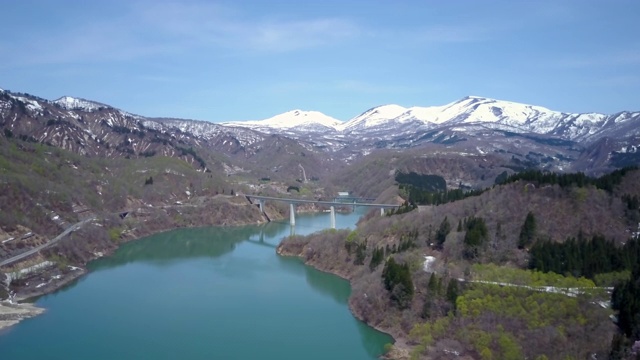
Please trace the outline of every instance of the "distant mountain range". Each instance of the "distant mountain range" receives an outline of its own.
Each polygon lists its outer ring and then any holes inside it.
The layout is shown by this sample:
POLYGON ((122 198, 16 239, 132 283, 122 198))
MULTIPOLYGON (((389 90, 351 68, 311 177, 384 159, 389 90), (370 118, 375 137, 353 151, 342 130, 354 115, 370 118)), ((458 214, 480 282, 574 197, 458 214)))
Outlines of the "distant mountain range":
POLYGON ((472 96, 441 106, 407 108, 397 105, 384 105, 370 109, 347 121, 343 122, 316 111, 293 110, 264 120, 222 123, 168 118, 152 118, 128 113, 99 102, 66 96, 53 101, 26 94, 0 90, 0 127, 6 129, 0 136, 11 134, 60 147, 85 155, 114 156, 150 156, 157 155, 182 157, 195 164, 211 166, 214 162, 223 169, 244 168, 250 164, 260 169, 261 175, 291 167, 290 172, 296 172, 299 164, 328 171, 334 162, 350 163, 377 150, 400 151, 415 149, 412 156, 434 156, 438 155, 496 157, 505 168, 516 170, 532 167, 558 171, 581 171, 598 174, 618 167, 640 163, 640 111, 610 114, 584 113, 562 113, 538 106, 472 96), (206 159, 189 152, 189 148, 204 154, 206 159))
POLYGON ((440 106, 406 108, 398 105, 385 105, 372 108, 345 122, 335 119, 316 111, 293 110, 262 121, 230 122, 223 125, 240 126, 275 133, 284 131, 302 133, 313 131, 331 131, 337 134, 364 134, 375 132, 387 131, 389 136, 394 136, 394 129, 409 127, 416 130, 428 130, 446 126, 475 124, 518 133, 532 133, 542 135, 553 136, 572 141, 592 141, 603 136, 640 135, 640 111, 633 112, 625 111, 610 115, 594 113, 564 113, 550 110, 543 107, 473 96, 469 96, 460 100, 440 106))

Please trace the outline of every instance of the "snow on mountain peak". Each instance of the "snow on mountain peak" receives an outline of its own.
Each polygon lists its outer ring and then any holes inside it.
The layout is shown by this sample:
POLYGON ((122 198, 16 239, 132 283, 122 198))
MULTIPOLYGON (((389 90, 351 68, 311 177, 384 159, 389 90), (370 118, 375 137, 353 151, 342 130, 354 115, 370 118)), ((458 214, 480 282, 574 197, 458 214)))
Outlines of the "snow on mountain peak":
POLYGON ((306 111, 295 109, 264 120, 235 122, 225 123, 225 125, 230 125, 248 127, 258 127, 284 129, 288 129, 304 127, 306 128, 313 127, 325 127, 335 129, 343 122, 317 111, 306 111))
POLYGON ((379 118, 390 118, 394 117, 403 112, 406 111, 406 108, 395 104, 387 104, 389 105, 384 105, 372 108, 364 112, 361 116, 365 115, 370 117, 374 115, 379 118))
POLYGON ((476 123, 492 123, 519 128, 529 131, 538 131, 547 132, 552 130, 557 125, 560 118, 571 115, 553 111, 543 107, 511 102, 476 96, 467 96, 461 99, 445 105, 437 106, 405 108, 397 105, 386 105, 370 109, 345 123, 339 130, 353 131, 374 128, 382 129, 412 122, 421 123, 428 127, 445 124, 476 123))
POLYGON ((639 116, 626 113, 613 116, 592 113, 586 114, 575 114, 553 111, 543 107, 476 96, 467 96, 463 98, 445 105, 422 107, 416 106, 408 108, 399 105, 391 104, 375 107, 368 110, 344 123, 317 111, 292 110, 263 120, 253 121, 230 122, 221 124, 231 126, 248 128, 268 133, 282 133, 294 136, 302 134, 320 133, 327 134, 373 134, 378 137, 399 137, 422 131, 444 127, 471 129, 497 129, 510 132, 547 134, 573 140, 584 139, 599 132, 608 123, 625 123, 639 116))
POLYGON ((78 109, 86 111, 93 111, 98 109, 101 107, 106 107, 106 105, 91 101, 79 98, 75 98, 70 96, 64 96, 52 102, 55 104, 57 104, 66 109, 71 110, 78 109))
POLYGON ((407 111, 407 108, 393 104, 389 104, 372 108, 346 122, 340 127, 340 130, 351 130, 374 127, 382 125, 386 123, 390 120, 398 117, 407 111))

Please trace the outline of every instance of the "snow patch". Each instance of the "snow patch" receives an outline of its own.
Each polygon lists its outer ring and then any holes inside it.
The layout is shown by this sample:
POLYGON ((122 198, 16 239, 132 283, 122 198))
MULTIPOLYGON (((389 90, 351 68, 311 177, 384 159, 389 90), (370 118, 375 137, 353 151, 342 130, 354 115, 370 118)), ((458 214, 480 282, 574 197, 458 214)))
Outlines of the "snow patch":
POLYGON ((42 107, 37 101, 29 99, 25 97, 17 96, 12 96, 12 97, 21 102, 25 104, 27 109, 34 111, 40 112, 44 109, 42 107))
POLYGON ((106 105, 91 101, 79 98, 75 98, 70 96, 64 96, 52 102, 68 110, 74 110, 93 111, 97 110, 102 107, 107 107, 106 105))
POLYGON ((423 265, 423 270, 430 273, 433 272, 433 264, 435 263, 436 259, 435 257, 431 256, 424 256, 425 259, 423 265))
POLYGON ((288 129, 298 129, 301 127, 323 127, 336 130, 342 122, 336 119, 317 111, 292 110, 264 120, 237 122, 233 122, 223 123, 223 125, 232 126, 237 126, 254 128, 255 127, 259 128, 263 127, 268 128, 274 128, 283 130, 288 129))

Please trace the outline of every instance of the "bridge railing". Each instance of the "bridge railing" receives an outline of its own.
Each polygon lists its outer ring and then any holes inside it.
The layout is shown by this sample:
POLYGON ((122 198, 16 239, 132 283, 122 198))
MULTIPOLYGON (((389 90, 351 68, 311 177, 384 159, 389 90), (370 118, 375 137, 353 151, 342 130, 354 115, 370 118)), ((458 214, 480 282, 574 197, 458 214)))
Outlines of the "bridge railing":
POLYGON ((349 203, 343 202, 314 200, 287 198, 283 198, 266 196, 252 195, 245 195, 252 204, 256 200, 258 201, 261 212, 266 215, 264 211, 264 205, 266 201, 276 201, 289 203, 290 207, 289 212, 290 222, 291 226, 295 226, 295 205, 300 204, 313 204, 327 206, 330 208, 330 224, 331 228, 336 228, 335 211, 335 207, 348 205, 353 206, 375 207, 380 208, 382 217, 384 215, 385 209, 396 208, 400 207, 400 205, 392 204, 368 203, 356 202, 358 203, 350 202, 349 203))

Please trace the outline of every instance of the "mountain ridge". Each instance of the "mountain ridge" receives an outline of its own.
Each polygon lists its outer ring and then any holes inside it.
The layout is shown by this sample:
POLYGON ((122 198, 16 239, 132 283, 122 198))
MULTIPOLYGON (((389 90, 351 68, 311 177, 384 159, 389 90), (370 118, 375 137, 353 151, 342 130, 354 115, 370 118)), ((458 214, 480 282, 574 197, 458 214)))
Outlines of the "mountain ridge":
POLYGON ((296 161, 326 169, 330 162, 349 164, 378 150, 402 151, 412 148, 434 156, 445 154, 461 156, 499 156, 504 166, 515 171, 531 167, 552 171, 581 171, 597 174, 619 167, 640 163, 640 112, 623 111, 611 115, 591 113, 560 113, 543 107, 475 96, 468 96, 445 105, 425 107, 407 107, 391 104, 374 107, 343 123, 318 111, 293 110, 263 120, 219 123, 197 120, 140 116, 94 101, 71 97, 62 97, 53 101, 27 94, 2 91, 0 95, 0 127, 5 128, 3 133, 64 148, 87 156, 149 156, 156 155, 182 157, 193 163, 216 163, 226 168, 233 167, 233 161, 251 162, 260 168, 261 176, 276 169, 287 169, 286 174, 298 169, 273 158, 280 151, 296 157, 296 161), (208 154, 204 159, 190 151, 208 154), (216 153, 223 154, 229 158, 219 158, 216 153))
POLYGON ((51 102, 60 106, 68 110, 77 109, 85 111, 94 111, 100 108, 111 107, 111 106, 94 101, 74 97, 65 95, 51 102))
POLYGON ((237 126, 261 128, 266 128, 289 129, 296 127, 312 127, 314 126, 336 130, 342 122, 318 111, 307 111, 296 109, 261 120, 228 122, 221 123, 222 125, 233 126, 237 126))
MULTIPOLYGON (((383 131, 413 123, 412 130, 421 130, 432 129, 442 126, 481 123, 486 126, 509 127, 520 133, 533 133, 554 136, 571 141, 588 141, 606 128, 616 127, 621 123, 631 122, 640 126, 640 111, 622 111, 612 114, 592 113, 573 113, 554 111, 542 106, 520 103, 477 96, 467 96, 461 99, 444 105, 403 107, 395 104, 390 104, 373 107, 346 121, 342 122, 317 111, 292 110, 264 120, 226 122, 221 125, 240 126, 268 132, 286 131, 296 133, 306 133, 312 131, 330 131, 334 134, 352 134, 375 131, 383 131), (305 114, 302 121, 300 114, 305 114), (307 117, 311 112, 315 115, 307 117), (325 119, 331 119, 330 123, 325 119)), ((639 135, 640 130, 634 131, 633 127, 624 132, 628 135, 639 135)))
MULTIPOLYGON (((394 133, 394 128, 403 128, 410 132, 429 130, 440 127, 469 124, 475 124, 518 132, 554 136, 566 140, 586 142, 594 141, 603 136, 640 135, 640 111, 621 111, 611 114, 590 112, 584 113, 573 113, 550 110, 546 107, 484 97, 471 95, 443 105, 405 107, 397 104, 387 104, 373 107, 346 121, 341 121, 319 111, 294 109, 262 120, 232 121, 211 124, 226 127, 241 127, 272 134, 281 132, 294 137, 311 133, 322 133, 326 136, 367 134, 376 132, 378 137, 385 132, 394 133), (625 128, 622 133, 615 131, 616 128, 625 128)), ((98 101, 65 95, 55 100, 45 100, 66 110, 77 110, 91 112, 103 108, 110 108, 118 111, 125 115, 140 119, 149 117, 134 115, 98 101)), ((29 94, 13 93, 8 90, 1 90, 2 93, 20 97, 27 104, 37 110, 39 105, 28 99, 29 94)), ((383 136, 385 140, 389 140, 389 136, 383 136)))

